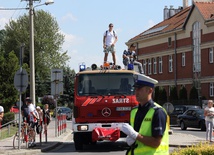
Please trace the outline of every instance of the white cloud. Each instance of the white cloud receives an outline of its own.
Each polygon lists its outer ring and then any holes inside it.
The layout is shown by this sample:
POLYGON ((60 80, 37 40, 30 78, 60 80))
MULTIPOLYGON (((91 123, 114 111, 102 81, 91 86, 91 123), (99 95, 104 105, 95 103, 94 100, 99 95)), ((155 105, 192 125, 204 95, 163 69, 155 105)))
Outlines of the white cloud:
POLYGON ((62 17, 62 21, 64 22, 71 21, 76 21, 77 19, 72 13, 68 13, 62 17))
POLYGON ((145 27, 146 30, 152 27, 156 24, 153 20, 149 20, 146 26, 145 27))

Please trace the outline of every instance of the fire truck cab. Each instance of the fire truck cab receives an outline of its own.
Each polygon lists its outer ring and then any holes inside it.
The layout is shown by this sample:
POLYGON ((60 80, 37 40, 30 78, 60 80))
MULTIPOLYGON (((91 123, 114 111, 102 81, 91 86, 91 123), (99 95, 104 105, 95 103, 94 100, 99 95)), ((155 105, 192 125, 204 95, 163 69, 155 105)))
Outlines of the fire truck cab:
POLYGON ((73 138, 76 150, 82 150, 84 144, 94 144, 98 141, 102 141, 106 140, 111 141, 117 141, 121 137, 126 137, 126 135, 120 131, 122 123, 129 123, 131 109, 138 104, 135 97, 134 92, 134 87, 132 87, 134 83, 134 75, 139 73, 133 70, 123 69, 119 66, 112 66, 108 64, 105 64, 99 68, 94 63, 91 67, 86 69, 86 65, 80 66, 80 71, 76 74, 75 83, 75 92, 72 122, 73 138))

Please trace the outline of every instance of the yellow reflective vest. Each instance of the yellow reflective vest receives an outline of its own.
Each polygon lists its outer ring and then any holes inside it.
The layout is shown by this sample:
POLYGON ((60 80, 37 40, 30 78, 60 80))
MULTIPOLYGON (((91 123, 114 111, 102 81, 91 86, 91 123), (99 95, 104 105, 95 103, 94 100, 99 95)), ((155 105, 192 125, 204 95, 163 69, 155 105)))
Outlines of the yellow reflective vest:
MULTIPOLYGON (((146 145, 137 140, 136 139, 135 146, 134 150, 129 150, 128 155, 165 155, 169 155, 169 139, 168 128, 168 124, 169 122, 167 121, 165 130, 161 143, 158 148, 154 148, 146 145)), ((155 104, 156 106, 152 108, 150 108, 142 122, 139 132, 139 134, 143 135, 144 136, 148 136, 152 137, 152 121, 155 110, 155 108, 162 108, 161 106, 156 103, 155 104)), ((131 126, 134 127, 134 121, 138 108, 134 108, 131 112, 130 121, 131 126)), ((164 108, 163 110, 165 111, 164 108)))

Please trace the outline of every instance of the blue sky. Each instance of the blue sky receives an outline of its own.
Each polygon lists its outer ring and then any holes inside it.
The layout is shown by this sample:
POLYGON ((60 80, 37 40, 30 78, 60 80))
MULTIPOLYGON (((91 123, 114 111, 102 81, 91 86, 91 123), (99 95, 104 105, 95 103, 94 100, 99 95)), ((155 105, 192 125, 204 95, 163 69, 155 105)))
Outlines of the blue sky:
MULTIPOLYGON (((54 4, 46 6, 45 5, 34 8, 37 10, 42 9, 52 14, 52 15, 58 22, 61 31, 65 36, 65 42, 63 45, 63 51, 67 50, 68 54, 71 58, 68 65, 78 73, 78 65, 83 61, 87 66, 91 66, 91 64, 96 63, 99 67, 103 62, 104 55, 102 45, 103 34, 108 28, 109 23, 114 23, 114 29, 118 35, 118 41, 116 44, 116 51, 117 63, 123 67, 122 62, 122 53, 127 47, 125 44, 128 40, 163 20, 163 7, 173 5, 174 9, 183 5, 183 0, 155 0, 151 1, 139 0, 110 0, 106 1, 102 0, 54 0, 54 4)), ((28 13, 28 10, 16 10, 6 11, 0 10, 0 29, 4 29, 4 25, 10 20, 14 20, 25 13, 28 13)), ((23 8, 27 7, 28 0, 0 0, 0 8, 23 8)), ((34 2, 34 6, 45 3, 47 0, 41 0, 40 4, 38 1, 34 2)), ((112 57, 109 53, 108 61, 112 62, 112 57)), ((191 5, 191 0, 189 0, 189 5, 191 5)))

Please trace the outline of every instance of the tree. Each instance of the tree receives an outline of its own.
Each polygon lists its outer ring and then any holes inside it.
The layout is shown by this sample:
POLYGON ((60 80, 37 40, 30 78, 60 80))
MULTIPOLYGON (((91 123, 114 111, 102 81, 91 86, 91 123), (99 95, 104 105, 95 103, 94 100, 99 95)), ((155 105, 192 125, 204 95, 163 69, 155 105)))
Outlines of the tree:
MULTIPOLYGON (((35 62, 35 73, 39 78, 40 81, 45 81, 50 74, 52 68, 61 68, 67 64, 65 63, 69 60, 69 56, 67 55, 67 51, 63 52, 62 49, 62 45, 64 42, 64 35, 60 33, 60 30, 57 21, 48 13, 42 10, 34 11, 34 28, 35 62)), ((19 49, 21 44, 24 43, 25 45, 24 56, 24 60, 28 65, 30 60, 29 56, 30 50, 29 44, 30 46, 30 36, 29 32, 30 28, 29 21, 29 14, 24 14, 23 16, 19 17, 16 21, 12 20, 5 27, 6 34, 5 35, 5 40, 3 46, 5 51, 8 53, 13 50, 14 50, 17 56, 19 55, 19 49)))
POLYGON ((63 95, 60 96, 60 101, 58 102, 61 102, 63 104, 68 104, 68 106, 72 108, 71 102, 72 103, 74 99, 74 83, 75 75, 76 75, 75 71, 70 69, 70 67, 65 67, 63 70, 64 77, 63 82, 64 84, 64 88, 63 95))
POLYGON ((183 86, 182 86, 179 92, 179 99, 182 100, 187 100, 188 99, 187 96, 187 91, 185 87, 183 86))
POLYGON ((190 91, 190 94, 189 99, 192 100, 198 99, 198 93, 197 89, 193 86, 190 91))
POLYGON ((156 102, 158 102, 159 94, 159 86, 157 86, 155 87, 154 100, 156 102))
POLYGON ((167 95, 166 91, 164 87, 160 87, 159 90, 159 92, 158 103, 162 105, 163 103, 167 102, 167 95))
POLYGON ((6 57, 3 52, 0 52, 0 71, 1 69, 0 76, 0 101, 5 110, 5 112, 8 112, 11 106, 17 101, 18 97, 18 91, 15 89, 14 84, 14 77, 15 73, 19 68, 19 62, 14 52, 10 52, 6 57))
POLYGON ((177 88, 174 86, 173 85, 170 89, 170 93, 169 100, 170 101, 178 100, 177 88))

